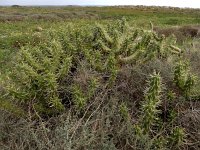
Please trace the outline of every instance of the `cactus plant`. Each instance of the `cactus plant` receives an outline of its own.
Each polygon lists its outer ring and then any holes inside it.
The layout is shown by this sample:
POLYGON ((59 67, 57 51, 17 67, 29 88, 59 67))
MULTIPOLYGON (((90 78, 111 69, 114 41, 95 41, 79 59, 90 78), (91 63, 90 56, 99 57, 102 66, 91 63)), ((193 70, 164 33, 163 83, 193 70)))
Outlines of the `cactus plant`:
POLYGON ((25 103, 29 101, 33 101, 34 108, 38 111, 42 113, 50 113, 59 112, 65 109, 59 97, 59 80, 62 80, 62 78, 65 78, 70 70, 71 64, 71 57, 67 56, 63 50, 61 44, 54 40, 50 45, 50 46, 45 48, 41 47, 36 47, 32 48, 28 46, 27 47, 23 47, 20 51, 17 59, 18 63, 17 63, 10 79, 10 83, 6 87, 7 92, 8 90, 9 95, 13 97, 14 100, 21 103, 25 103))
POLYGON ((188 64, 187 62, 184 62, 180 60, 175 67, 174 72, 174 82, 179 89, 184 93, 185 97, 188 97, 190 94, 191 88, 194 86, 196 77, 195 75, 191 74, 189 69, 188 64))
POLYGON ((160 105, 161 101, 160 98, 161 88, 162 90, 161 78, 159 74, 159 73, 154 72, 150 79, 148 83, 149 85, 145 92, 145 100, 142 106, 142 112, 141 121, 141 125, 144 130, 144 133, 148 133, 151 129, 152 125, 154 125, 154 124, 157 119, 157 115, 159 112, 158 108, 156 108, 160 105))

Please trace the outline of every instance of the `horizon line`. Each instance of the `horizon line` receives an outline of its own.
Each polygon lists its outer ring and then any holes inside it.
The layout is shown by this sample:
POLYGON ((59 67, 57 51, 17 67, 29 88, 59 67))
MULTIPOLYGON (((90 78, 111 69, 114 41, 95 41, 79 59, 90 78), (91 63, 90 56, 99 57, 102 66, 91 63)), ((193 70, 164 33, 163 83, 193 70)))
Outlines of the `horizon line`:
POLYGON ((157 5, 125 5, 127 4, 123 5, 89 5, 91 4, 83 5, 85 4, 79 5, 58 5, 60 4, 56 5, 52 4, 48 5, 42 5, 44 4, 40 5, 39 4, 33 5, 23 5, 14 4, 10 5, 0 5, 0 7, 9 6, 20 6, 25 7, 23 6, 27 7, 26 6, 30 7, 33 6, 33 7, 36 6, 43 6, 50 7, 48 6, 53 7, 57 7, 55 6, 64 7, 69 6, 84 7, 92 6, 95 7, 109 7, 107 6, 111 7, 124 6, 128 7, 127 6, 137 7, 136 6, 151 7, 163 7, 167 8, 165 7, 172 8, 181 8, 185 9, 183 8, 188 9, 200 9, 200 8, 190 7, 183 7, 173 6, 157 5))

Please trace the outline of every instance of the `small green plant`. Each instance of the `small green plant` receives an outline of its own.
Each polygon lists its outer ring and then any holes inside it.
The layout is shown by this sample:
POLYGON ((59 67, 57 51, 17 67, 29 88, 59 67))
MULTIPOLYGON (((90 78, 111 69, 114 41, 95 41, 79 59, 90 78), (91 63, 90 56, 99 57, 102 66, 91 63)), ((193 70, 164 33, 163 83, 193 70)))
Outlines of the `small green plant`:
POLYGON ((185 135, 184 129, 179 127, 177 127, 173 129, 171 134, 169 138, 171 143, 173 144, 170 144, 174 147, 178 147, 182 145, 184 143, 185 135))
POLYGON ((157 138, 153 141, 152 147, 151 145, 151 149, 161 150, 166 148, 167 142, 166 138, 162 136, 161 136, 157 138))
POLYGON ((83 110, 83 109, 86 105, 88 101, 89 100, 94 96, 97 89, 99 85, 98 79, 94 78, 96 77, 90 77, 92 78, 88 81, 88 85, 87 89, 83 90, 79 84, 73 84, 71 89, 73 97, 73 101, 75 105, 78 110, 83 110))
POLYGON ((87 102, 87 98, 84 94, 81 88, 79 87, 81 86, 75 85, 72 87, 73 100, 77 109, 80 110, 82 110, 86 104, 87 102))
POLYGON ((189 97, 191 90, 195 83, 195 79, 196 77, 192 74, 191 73, 188 66, 188 63, 181 61, 179 61, 175 67, 174 72, 174 82, 179 89, 180 87, 180 89, 184 94, 184 95, 186 98, 189 97))
POLYGON ((124 120, 126 120, 126 121, 130 119, 129 116, 130 118, 128 109, 125 103, 122 103, 119 108, 120 109, 120 113, 124 120))

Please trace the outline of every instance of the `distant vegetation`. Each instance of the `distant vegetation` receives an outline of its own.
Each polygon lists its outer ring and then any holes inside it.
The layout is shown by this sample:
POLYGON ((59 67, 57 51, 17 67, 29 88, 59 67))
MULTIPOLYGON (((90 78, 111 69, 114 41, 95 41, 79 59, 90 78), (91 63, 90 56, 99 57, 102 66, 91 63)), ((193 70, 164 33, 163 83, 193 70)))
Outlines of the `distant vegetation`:
POLYGON ((17 7, 17 8, 22 6, 18 5, 13 5, 10 7, 17 7))
POLYGON ((119 19, 125 16, 129 20, 133 19, 138 24, 142 24, 144 25, 150 21, 157 25, 171 25, 192 24, 196 24, 200 23, 199 17, 200 13, 199 9, 184 9, 169 7, 170 8, 164 7, 155 7, 133 6, 105 7, 78 7, 73 6, 69 7, 31 7, 26 7, 15 5, 12 7, 1 7, 0 21, 13 21, 26 20, 30 21, 37 20, 54 21, 67 20, 76 18, 81 19, 90 19, 92 18, 100 20, 105 19, 111 19, 109 20, 119 19))
POLYGON ((200 13, 199 9, 188 9, 153 7, 134 6, 127 7, 123 6, 117 7, 0 7, 0 130, 0 149, 26 150, 45 149, 84 150, 103 149, 114 150, 119 149, 124 150, 135 149, 139 150, 176 149, 200 149, 200 114, 199 110, 200 104, 200 50, 199 37, 200 21, 198 17, 200 13))

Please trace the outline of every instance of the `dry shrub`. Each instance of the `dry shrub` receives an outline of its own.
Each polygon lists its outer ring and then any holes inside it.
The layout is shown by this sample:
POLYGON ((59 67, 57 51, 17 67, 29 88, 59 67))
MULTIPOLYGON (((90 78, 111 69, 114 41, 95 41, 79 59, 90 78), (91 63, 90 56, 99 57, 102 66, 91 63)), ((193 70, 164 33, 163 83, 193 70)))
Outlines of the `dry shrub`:
POLYGON ((4 22, 9 21, 9 22, 22 21, 25 19, 25 16, 21 15, 6 15, 2 14, 4 15, 0 15, 0 22, 4 22))
POLYGON ((56 21, 60 20, 60 17, 56 16, 58 15, 52 14, 32 14, 28 16, 28 19, 35 20, 39 20, 52 21, 56 21))
POLYGON ((182 111, 179 111, 180 115, 180 117, 178 119, 179 124, 184 127, 187 135, 187 140, 188 144, 185 148, 189 149, 196 150, 200 148, 200 109, 199 111, 200 106, 200 102, 198 101, 196 101, 191 102, 185 102, 184 105, 181 106, 184 107, 182 111))
POLYGON ((200 31, 200 27, 198 26, 191 26, 193 25, 189 26, 175 27, 173 27, 166 28, 154 27, 154 31, 160 35, 161 37, 161 35, 165 35, 167 37, 174 35, 177 39, 178 42, 182 42, 186 39, 192 37, 192 38, 197 37, 200 35, 199 33, 200 31))
POLYGON ((179 29, 181 33, 185 36, 192 37, 197 37, 199 32, 199 28, 198 27, 190 26, 184 26, 179 29))

